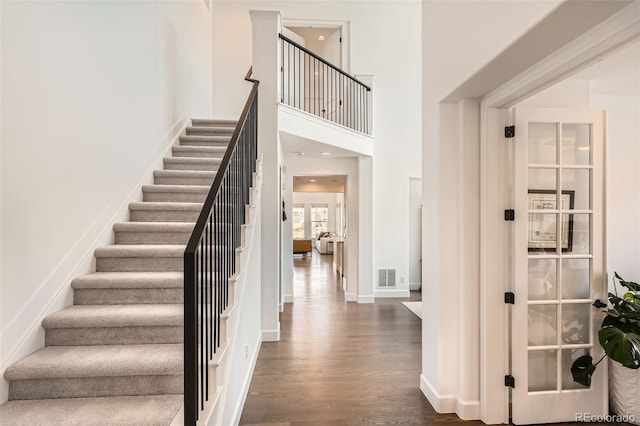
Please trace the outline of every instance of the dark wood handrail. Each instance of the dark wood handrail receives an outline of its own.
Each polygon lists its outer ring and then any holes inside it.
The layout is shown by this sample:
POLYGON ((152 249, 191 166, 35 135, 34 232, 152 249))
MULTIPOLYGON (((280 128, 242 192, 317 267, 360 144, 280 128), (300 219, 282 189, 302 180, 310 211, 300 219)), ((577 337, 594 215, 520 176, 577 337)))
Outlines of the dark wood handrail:
MULTIPOLYGON (((185 254, 195 254, 200 239, 210 212, 218 192, 222 184, 224 173, 216 173, 214 181, 208 194, 189 241, 185 250, 185 254)), ((259 84, 258 80, 249 79, 253 72, 251 67, 244 80, 254 83, 237 125, 233 134, 226 152, 219 166, 218 170, 226 170, 232 155, 238 142, 240 134, 248 116, 252 104, 257 94, 259 84)))
POLYGON ((282 34, 279 34, 279 38, 286 41, 301 50, 330 67, 344 76, 350 79, 364 87, 367 91, 371 91, 371 88, 359 80, 345 72, 337 66, 329 62, 325 59, 319 56, 308 49, 282 34))

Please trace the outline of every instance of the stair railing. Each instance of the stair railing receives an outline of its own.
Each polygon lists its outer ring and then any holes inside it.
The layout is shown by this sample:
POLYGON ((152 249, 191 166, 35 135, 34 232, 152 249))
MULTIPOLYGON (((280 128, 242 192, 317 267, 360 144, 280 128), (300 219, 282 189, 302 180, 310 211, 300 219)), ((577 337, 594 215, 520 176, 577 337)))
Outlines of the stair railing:
POLYGON ((215 396, 216 386, 209 372, 209 364, 221 346, 221 318, 229 303, 229 280, 236 271, 236 249, 241 245, 241 227, 245 222, 245 207, 249 201, 249 191, 256 168, 257 150, 257 101, 259 81, 251 79, 251 68, 244 79, 252 82, 253 86, 204 204, 184 253, 184 425, 195 425, 207 402, 215 396))
POLYGON ((369 134, 370 130, 369 117, 371 88, 362 82, 326 60, 282 34, 279 34, 281 46, 281 102, 288 105, 350 128, 359 132, 369 134))

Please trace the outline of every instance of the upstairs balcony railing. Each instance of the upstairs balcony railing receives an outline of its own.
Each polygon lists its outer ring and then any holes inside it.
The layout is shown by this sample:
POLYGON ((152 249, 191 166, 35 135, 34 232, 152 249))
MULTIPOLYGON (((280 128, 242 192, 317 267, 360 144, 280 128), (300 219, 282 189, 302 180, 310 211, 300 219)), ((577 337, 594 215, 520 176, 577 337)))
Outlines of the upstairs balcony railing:
POLYGON ((279 33, 281 47, 281 102, 293 107, 307 112, 362 133, 370 134, 370 96, 371 88, 359 80, 292 40, 279 33))

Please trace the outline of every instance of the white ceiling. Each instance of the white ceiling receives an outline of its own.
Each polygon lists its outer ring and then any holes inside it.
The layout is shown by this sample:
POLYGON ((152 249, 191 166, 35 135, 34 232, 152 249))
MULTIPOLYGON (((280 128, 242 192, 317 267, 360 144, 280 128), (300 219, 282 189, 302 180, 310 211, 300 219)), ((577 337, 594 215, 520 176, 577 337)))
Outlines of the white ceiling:
POLYGON ((349 157, 359 157, 358 153, 308 139, 282 132, 280 132, 280 139, 284 153, 287 155, 301 156, 315 158, 326 158, 349 157), (331 154, 328 156, 323 156, 321 152, 327 152, 331 154))

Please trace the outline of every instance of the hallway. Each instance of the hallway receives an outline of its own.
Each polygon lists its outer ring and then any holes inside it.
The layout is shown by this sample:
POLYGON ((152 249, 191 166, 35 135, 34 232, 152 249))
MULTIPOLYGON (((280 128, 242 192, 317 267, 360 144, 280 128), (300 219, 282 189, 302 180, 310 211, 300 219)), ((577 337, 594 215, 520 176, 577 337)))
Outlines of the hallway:
POLYGON ((346 304, 332 265, 332 256, 321 255, 315 249, 312 257, 294 257, 294 281, 295 303, 286 305, 281 317, 281 342, 263 343, 261 349, 240 424, 307 425, 315 424, 332 425, 355 424, 411 424, 422 425, 444 422, 451 424, 483 424, 479 422, 462 422, 454 415, 437 415, 419 389, 421 342, 421 324, 419 319, 400 303, 402 299, 377 299, 375 304, 346 304))

